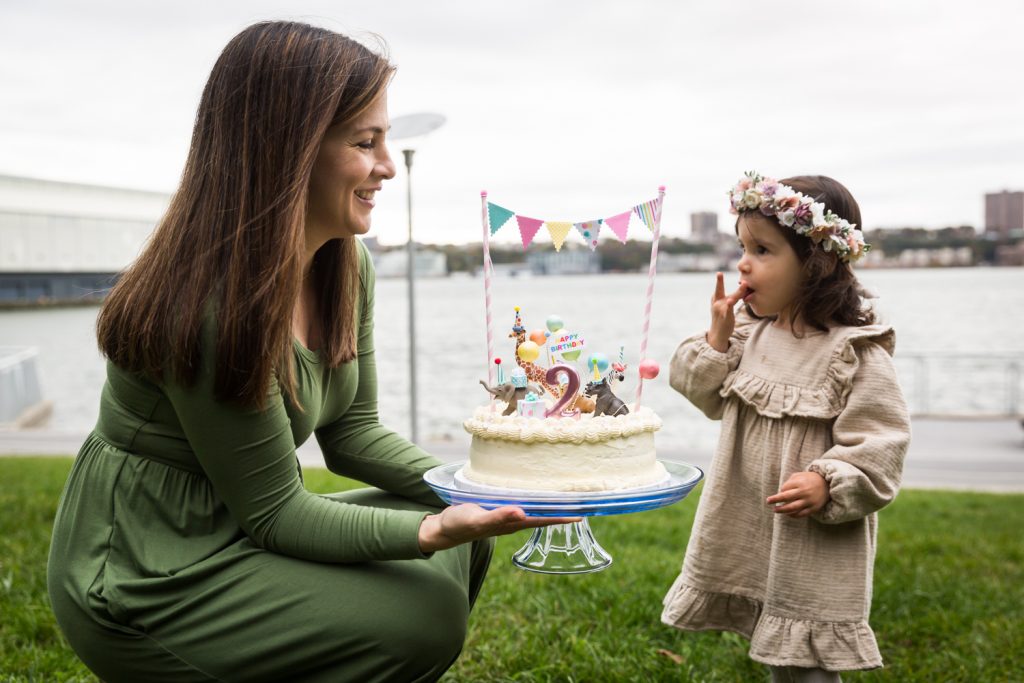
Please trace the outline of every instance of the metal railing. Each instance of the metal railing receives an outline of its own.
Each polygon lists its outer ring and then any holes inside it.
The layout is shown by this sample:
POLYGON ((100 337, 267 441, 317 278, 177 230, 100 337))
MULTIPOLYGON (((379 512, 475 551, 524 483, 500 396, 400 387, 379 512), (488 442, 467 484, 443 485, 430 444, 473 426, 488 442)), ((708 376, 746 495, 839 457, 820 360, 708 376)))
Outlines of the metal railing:
POLYGON ((974 417, 1024 417, 1022 402, 1022 369, 1024 365, 1024 352, 951 352, 927 352, 897 353, 894 360, 911 414, 917 416, 974 417))
POLYGON ((34 347, 16 347, 0 346, 0 424, 12 423, 28 409, 39 404, 42 400, 42 393, 40 385, 37 364, 38 350, 34 347))

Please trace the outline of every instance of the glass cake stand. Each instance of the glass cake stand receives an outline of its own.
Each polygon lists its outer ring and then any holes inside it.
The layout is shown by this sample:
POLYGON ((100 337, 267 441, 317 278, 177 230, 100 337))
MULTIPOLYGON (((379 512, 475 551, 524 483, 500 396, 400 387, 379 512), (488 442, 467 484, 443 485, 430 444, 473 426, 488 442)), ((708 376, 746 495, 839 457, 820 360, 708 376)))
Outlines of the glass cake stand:
POLYGON ((661 508, 682 500, 704 476, 700 468, 686 463, 660 460, 670 475, 665 481, 651 486, 600 492, 567 492, 501 489, 469 483, 458 475, 466 461, 448 463, 431 469, 424 474, 424 481, 448 504, 474 503, 488 510, 509 505, 520 507, 530 516, 545 517, 584 517, 579 522, 547 526, 535 529, 526 544, 512 556, 513 564, 524 570, 552 574, 574 574, 600 571, 612 564, 612 557, 598 544, 588 524, 587 517, 633 513, 661 508))

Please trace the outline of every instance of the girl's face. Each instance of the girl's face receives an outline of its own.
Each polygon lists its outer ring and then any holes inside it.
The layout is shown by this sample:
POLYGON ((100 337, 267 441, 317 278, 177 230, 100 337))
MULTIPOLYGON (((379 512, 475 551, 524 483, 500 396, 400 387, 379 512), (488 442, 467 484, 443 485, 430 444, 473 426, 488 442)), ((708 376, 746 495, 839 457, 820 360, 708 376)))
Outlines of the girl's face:
POLYGON ((309 201, 306 225, 307 238, 312 235, 322 241, 368 233, 371 222, 370 214, 375 204, 375 193, 381 189, 383 180, 393 178, 396 170, 385 144, 385 135, 389 127, 386 94, 382 93, 366 111, 347 124, 340 124, 329 128, 322 141, 311 174, 309 186, 309 201))
POLYGON ((801 264, 797 255, 786 239, 769 219, 759 214, 749 212, 741 215, 738 222, 738 236, 743 255, 738 265, 741 283, 747 286, 748 292, 743 299, 759 317, 779 316, 779 320, 788 320, 789 309, 798 293, 802 277, 801 264))

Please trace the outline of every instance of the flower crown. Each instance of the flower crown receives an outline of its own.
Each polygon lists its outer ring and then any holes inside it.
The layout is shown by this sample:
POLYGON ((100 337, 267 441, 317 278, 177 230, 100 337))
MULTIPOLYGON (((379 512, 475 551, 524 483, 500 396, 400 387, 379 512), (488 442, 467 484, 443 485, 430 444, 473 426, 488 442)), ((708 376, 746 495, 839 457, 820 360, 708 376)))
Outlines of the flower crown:
POLYGON ((853 224, 835 214, 821 203, 771 178, 764 177, 754 171, 749 171, 729 192, 731 206, 730 211, 734 214, 756 210, 768 217, 773 217, 783 226, 792 228, 798 234, 809 237, 827 252, 835 251, 840 260, 848 263, 856 261, 872 248, 864 240, 863 233, 853 224))

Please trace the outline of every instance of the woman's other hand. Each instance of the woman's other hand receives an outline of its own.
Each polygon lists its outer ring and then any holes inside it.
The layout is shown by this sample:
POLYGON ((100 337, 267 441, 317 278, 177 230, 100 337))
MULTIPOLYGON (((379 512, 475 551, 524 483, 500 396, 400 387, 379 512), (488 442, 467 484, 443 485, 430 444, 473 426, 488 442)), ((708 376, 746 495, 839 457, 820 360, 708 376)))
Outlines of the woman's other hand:
POLYGON ((510 506, 487 510, 475 504, 466 503, 446 508, 438 514, 426 516, 421 524, 419 531, 419 544, 422 551, 426 553, 451 548, 461 544, 489 537, 509 534, 520 530, 580 521, 581 517, 528 517, 521 508, 510 506))
POLYGON ((727 351, 729 346, 729 339, 735 329, 735 317, 734 308, 736 304, 747 293, 747 286, 741 283, 739 289, 729 295, 725 295, 724 274, 719 271, 716 275, 716 287, 712 298, 711 313, 711 325, 707 334, 707 342, 718 351, 723 353, 727 351))

